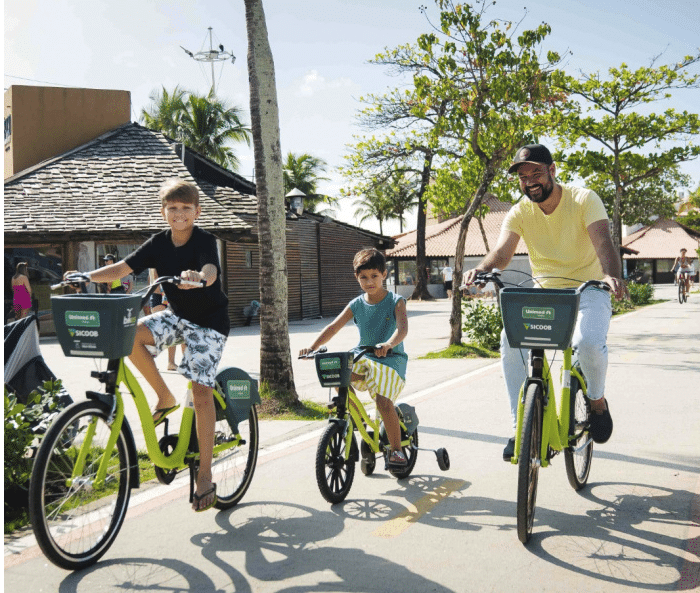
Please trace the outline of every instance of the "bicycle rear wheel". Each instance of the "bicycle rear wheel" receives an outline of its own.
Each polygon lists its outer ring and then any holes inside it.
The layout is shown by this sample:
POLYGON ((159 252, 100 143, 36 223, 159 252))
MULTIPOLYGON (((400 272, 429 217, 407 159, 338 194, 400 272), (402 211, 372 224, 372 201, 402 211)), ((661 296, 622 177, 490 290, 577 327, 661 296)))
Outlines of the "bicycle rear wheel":
POLYGON ((678 299, 680 304, 683 304, 684 300, 684 283, 681 275, 679 279, 678 284, 678 299))
POLYGON ((593 442, 588 432, 588 419, 590 407, 586 397, 583 392, 578 380, 574 376, 571 380, 570 403, 569 442, 564 451, 565 463, 567 475, 570 485, 577 491, 586 485, 590 472, 593 454, 593 442))
POLYGON ((355 468, 355 461, 353 454, 357 449, 354 433, 352 437, 351 451, 347 460, 345 459, 346 445, 345 435, 339 423, 333 422, 327 426, 319 441, 316 456, 316 478, 318 487, 324 499, 333 504, 341 502, 345 499, 349 492, 354 478, 355 468))
MULTIPOLYGON (((217 486, 217 502, 214 507, 221 510, 231 508, 241 500, 250 485, 256 467, 259 444, 259 429, 256 405, 251 405, 247 421, 238 422, 238 431, 242 440, 240 445, 214 454, 212 466, 212 480, 217 486)), ((226 418, 216 423, 215 434, 215 446, 223 443, 230 442, 236 438, 226 418)))
POLYGON ((92 565, 107 551, 115 539, 123 523, 130 496, 130 465, 137 462, 129 458, 129 452, 123 430, 119 433, 116 444, 107 457, 107 469, 104 483, 96 483, 96 476, 111 430, 108 420, 111 412, 106 405, 91 401, 85 401, 71 406, 59 415, 47 431, 35 459, 29 490, 29 511, 32 525, 38 544, 48 559, 62 568, 76 570, 92 565))
POLYGON ((543 419, 543 397, 541 385, 533 383, 528 386, 525 399, 521 445, 518 463, 517 510, 517 530, 519 540, 525 545, 529 540, 533 529, 538 481, 538 475, 541 464, 542 425, 543 419))

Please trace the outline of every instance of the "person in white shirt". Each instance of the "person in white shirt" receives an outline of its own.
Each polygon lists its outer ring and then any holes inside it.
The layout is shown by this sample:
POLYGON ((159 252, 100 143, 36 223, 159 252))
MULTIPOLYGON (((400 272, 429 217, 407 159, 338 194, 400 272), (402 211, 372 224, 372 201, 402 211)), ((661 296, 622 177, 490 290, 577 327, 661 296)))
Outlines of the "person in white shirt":
POLYGON ((453 277, 453 272, 452 268, 448 265, 442 269, 443 281, 443 285, 445 290, 447 294, 448 299, 452 299, 453 277))

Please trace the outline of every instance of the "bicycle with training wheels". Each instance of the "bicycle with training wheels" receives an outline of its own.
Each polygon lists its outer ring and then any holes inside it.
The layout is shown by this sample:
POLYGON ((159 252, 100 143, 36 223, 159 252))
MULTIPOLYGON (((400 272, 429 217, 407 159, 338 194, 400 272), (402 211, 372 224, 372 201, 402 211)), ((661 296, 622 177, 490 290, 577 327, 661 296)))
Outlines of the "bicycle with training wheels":
POLYGON ((506 286, 498 272, 476 274, 476 282, 481 283, 492 281, 500 287, 500 306, 506 336, 511 347, 529 349, 529 370, 520 392, 517 414, 515 453, 511 460, 518 468, 517 503, 517 531, 519 539, 524 544, 528 542, 533 530, 539 469, 548 466, 555 455, 563 451, 568 481, 577 492, 586 485, 590 473, 593 454, 593 442, 589 434, 590 412, 586 381, 571 342, 578 312, 580 295, 585 289, 594 288, 609 291, 608 285, 601 281, 587 281, 576 288, 561 289, 528 288, 517 285, 506 286), (558 405, 549 363, 544 353, 547 349, 562 350, 561 388, 558 405))
POLYGON ((690 271, 683 270, 678 273, 678 299, 680 304, 687 302, 689 290, 688 287, 689 285, 690 271))
MULTIPOLYGON (((396 478, 403 479, 409 476, 415 467, 418 451, 418 418, 414 408, 405 402, 396 406, 401 432, 401 446, 407 461, 406 466, 395 466, 388 463, 391 448, 377 408, 373 420, 350 384, 353 364, 366 354, 375 350, 375 346, 364 346, 356 357, 353 351, 328 353, 326 346, 298 358, 314 358, 318 377, 322 387, 331 388, 328 408, 335 411, 320 439, 317 449, 315 466, 317 484, 324 499, 333 504, 341 502, 347 497, 353 482, 356 463, 361 455, 360 467, 363 474, 369 476, 374 472, 379 454, 384 458, 386 468, 396 478), (361 441, 358 453, 355 431, 359 433, 361 441), (337 394, 333 396, 333 388, 337 388, 337 394)), ((436 450, 424 449, 435 452, 439 468, 444 471, 450 468, 449 455, 444 447, 436 450)))
MULTIPOLYGON (((189 469, 191 503, 194 495, 199 456, 190 383, 178 433, 168 433, 168 417, 157 424, 164 427, 164 435, 159 439, 146 396, 124 359, 132 350, 139 312, 157 286, 164 283, 185 284, 179 277, 163 277, 136 294, 64 294, 51 297, 57 336, 65 355, 108 360, 105 370, 90 372, 104 387, 103 392, 87 391, 87 400, 71 404, 54 419, 41 443, 34 463, 29 490, 29 509, 32 527, 41 550, 55 565, 72 570, 82 569, 96 562, 112 545, 123 523, 132 489, 140 486, 138 455, 133 434, 125 413, 124 395, 129 392, 137 408, 149 459, 154 464, 156 477, 162 484, 170 484, 179 472, 189 469)), ((260 403, 257 382, 242 370, 230 367, 217 373, 214 394, 216 416, 212 481, 217 484, 217 509, 229 509, 240 501, 250 485, 257 462, 259 435, 256 405, 260 403)), ((70 275, 52 289, 90 281, 86 275, 70 275)))

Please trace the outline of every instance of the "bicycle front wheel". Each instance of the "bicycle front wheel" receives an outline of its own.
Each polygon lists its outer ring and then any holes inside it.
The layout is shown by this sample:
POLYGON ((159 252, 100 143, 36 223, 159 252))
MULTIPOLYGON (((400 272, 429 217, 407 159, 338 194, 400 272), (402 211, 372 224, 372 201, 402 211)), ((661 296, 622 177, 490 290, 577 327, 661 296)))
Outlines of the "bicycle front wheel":
MULTIPOLYGON (((251 483, 257 462, 259 443, 259 431, 257 410, 255 405, 251 405, 247 421, 238 422, 238 430, 241 440, 240 445, 214 454, 212 469, 213 480, 217 485, 217 502, 214 507, 223 510, 235 506, 243 497, 251 483)), ((227 419, 216 422, 215 439, 215 446, 234 440, 238 436, 233 434, 227 419)))
MULTIPOLYGON (((351 451, 347 461, 345 457, 346 449, 346 442, 343 430, 338 423, 332 422, 327 427, 319 441, 316 456, 316 474, 317 484, 324 499, 333 504, 341 502, 345 499, 349 492, 354 478, 355 468, 355 462, 351 451)), ((354 451, 357 447, 353 433, 351 446, 354 451)))
POLYGON ((569 441, 564 453, 567 476, 571 486, 578 491, 586 485, 590 472, 593 454, 593 442, 588 432, 588 419, 590 407, 577 379, 571 378, 570 405, 569 441))
POLYGON ((682 279, 679 279, 678 286, 678 299, 680 304, 683 304, 684 300, 684 284, 682 279))
POLYGON ((130 459, 124 431, 120 431, 115 445, 109 453, 105 451, 111 430, 108 420, 111 411, 106 405, 86 400, 71 406, 59 415, 49 428, 37 453, 30 482, 29 495, 29 510, 31 522, 38 544, 48 559, 62 568, 76 570, 92 565, 106 552, 114 541, 124 520, 130 496, 129 467, 137 461, 130 459), (97 470, 106 454, 106 473, 103 482, 97 479, 97 470))
POLYGON ((541 454, 543 411, 543 397, 541 385, 533 383, 528 386, 525 399, 521 445, 518 461, 517 512, 517 530, 519 540, 525 545, 529 540, 533 529, 538 481, 538 475, 541 464, 541 454))

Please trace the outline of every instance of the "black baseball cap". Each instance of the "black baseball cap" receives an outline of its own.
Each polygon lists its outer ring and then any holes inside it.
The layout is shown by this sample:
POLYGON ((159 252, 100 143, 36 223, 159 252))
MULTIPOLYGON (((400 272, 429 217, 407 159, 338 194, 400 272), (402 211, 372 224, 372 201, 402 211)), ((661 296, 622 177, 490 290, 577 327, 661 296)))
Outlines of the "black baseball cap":
POLYGON ((105 261, 109 261, 116 262, 116 256, 112 254, 108 254, 101 258, 105 261))
POLYGON ((538 144, 530 144, 522 147, 517 151, 511 165, 508 170, 508 173, 512 173, 516 171, 520 165, 525 163, 536 164, 544 164, 548 166, 552 164, 553 160, 550 152, 544 145, 538 144))

